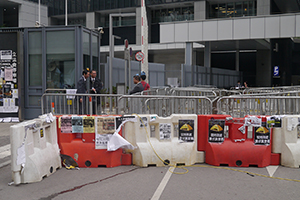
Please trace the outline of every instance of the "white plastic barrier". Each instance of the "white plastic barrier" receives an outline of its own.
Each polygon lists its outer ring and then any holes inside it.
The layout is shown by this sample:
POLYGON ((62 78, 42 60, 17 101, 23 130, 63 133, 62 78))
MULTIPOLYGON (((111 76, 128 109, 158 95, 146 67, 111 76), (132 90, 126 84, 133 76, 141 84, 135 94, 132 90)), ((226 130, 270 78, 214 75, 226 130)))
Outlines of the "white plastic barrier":
POLYGON ((138 148, 129 152, 131 152, 133 156, 133 164, 136 165, 146 167, 150 165, 165 166, 164 162, 173 165, 180 164, 191 165, 197 163, 204 163, 204 152, 197 151, 197 115, 191 114, 174 114, 169 117, 163 118, 156 115, 139 115, 137 122, 129 122, 125 124, 125 139, 138 148), (140 119, 142 119, 142 123, 140 119))
POLYGON ((273 128, 272 131, 272 143, 271 141, 272 149, 272 153, 281 153, 282 135, 284 131, 283 132, 283 128, 273 128))
POLYGON ((297 127, 299 123, 299 121, 300 115, 292 115, 288 116, 285 116, 282 120, 282 125, 283 133, 282 131, 281 158, 281 165, 289 167, 298 168, 300 167, 300 139, 298 139, 298 134, 297 127))
POLYGON ((55 172, 59 168, 61 168, 61 161, 57 139, 56 126, 56 122, 55 117, 51 116, 43 115, 45 116, 40 116, 40 118, 17 124, 10 127, 11 155, 11 161, 12 177, 14 184, 27 183, 41 181, 43 177, 48 176, 55 172))

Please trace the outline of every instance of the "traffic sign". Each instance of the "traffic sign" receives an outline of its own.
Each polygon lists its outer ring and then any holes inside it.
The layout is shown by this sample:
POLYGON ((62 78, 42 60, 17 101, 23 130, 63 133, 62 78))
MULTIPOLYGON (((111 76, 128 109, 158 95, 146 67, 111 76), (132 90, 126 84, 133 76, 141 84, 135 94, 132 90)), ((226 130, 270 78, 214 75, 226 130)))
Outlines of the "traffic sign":
POLYGON ((125 47, 127 50, 129 43, 127 39, 124 40, 125 47))
POLYGON ((141 61, 144 59, 144 53, 142 52, 137 52, 135 56, 136 60, 141 61))

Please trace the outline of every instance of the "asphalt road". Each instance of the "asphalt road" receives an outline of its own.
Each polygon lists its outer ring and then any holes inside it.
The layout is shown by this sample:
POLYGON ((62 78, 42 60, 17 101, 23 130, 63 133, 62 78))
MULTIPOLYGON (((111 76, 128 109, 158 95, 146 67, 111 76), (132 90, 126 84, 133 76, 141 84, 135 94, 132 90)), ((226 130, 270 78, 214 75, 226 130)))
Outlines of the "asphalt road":
MULTIPOLYGON (((13 200, 17 199, 28 200, 35 199, 48 200, 52 199, 56 200, 67 199, 104 199, 115 200, 152 199, 154 200, 159 199, 163 200, 176 199, 192 200, 199 199, 267 199, 277 200, 300 199, 300 169, 295 169, 279 166, 273 166, 266 168, 217 168, 204 164, 187 167, 188 172, 177 167, 173 172, 185 172, 185 174, 177 174, 171 173, 169 167, 154 167, 142 168, 134 166, 122 166, 111 168, 82 168, 79 170, 68 170, 64 168, 60 169, 49 177, 44 178, 41 182, 8 186, 8 183, 12 182, 10 163, 3 165, 2 164, 10 160, 10 155, 0 159, 0 198, 0 199, 13 200)), ((9 146, 9 128, 10 124, 0 124, 0 150, 2 147, 2 156, 6 152, 3 147, 9 146)))

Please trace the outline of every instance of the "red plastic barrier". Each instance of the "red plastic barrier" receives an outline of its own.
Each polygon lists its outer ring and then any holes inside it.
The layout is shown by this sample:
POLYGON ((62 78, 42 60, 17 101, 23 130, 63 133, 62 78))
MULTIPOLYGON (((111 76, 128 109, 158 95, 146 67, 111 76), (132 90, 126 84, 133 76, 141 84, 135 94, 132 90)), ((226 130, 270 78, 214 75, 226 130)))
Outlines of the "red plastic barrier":
MULTIPOLYGON (((271 155, 271 130, 265 127, 266 117, 264 116, 256 116, 262 119, 262 127, 266 128, 254 127, 251 126, 252 132, 252 137, 247 138, 248 132, 248 128, 249 127, 245 126, 244 133, 242 133, 245 120, 244 118, 234 118, 231 120, 222 121, 218 121, 216 117, 212 120, 205 118, 200 116, 198 124, 207 124, 206 131, 205 160, 206 163, 211 165, 218 166, 245 167, 254 166, 261 167, 265 167, 269 165, 278 161, 278 155, 271 155), (226 129, 226 125, 228 128, 228 137, 224 137, 224 129, 226 129), (259 132, 263 129, 263 133, 259 132), (201 121, 206 119, 206 122, 201 121)), ((204 127, 202 127, 202 134, 204 131, 204 127)))
MULTIPOLYGON (((58 143, 61 150, 61 154, 69 155, 71 157, 77 162, 79 167, 98 167, 102 166, 109 167, 114 167, 122 165, 132 165, 132 155, 123 153, 121 148, 115 151, 108 151, 105 149, 95 149, 95 132, 91 133, 72 133, 62 132, 60 127, 57 125, 58 143)), ((59 124, 59 118, 62 116, 57 116, 57 124, 59 124)), ((120 131, 120 136, 123 131, 120 131)), ((105 117, 104 115, 100 117, 105 117)))
POLYGON ((220 120, 224 120, 228 117, 232 117, 229 115, 219 115, 213 114, 211 115, 198 115, 198 136, 197 147, 198 151, 205 151, 206 146, 208 142, 208 134, 209 120, 212 119, 220 120))

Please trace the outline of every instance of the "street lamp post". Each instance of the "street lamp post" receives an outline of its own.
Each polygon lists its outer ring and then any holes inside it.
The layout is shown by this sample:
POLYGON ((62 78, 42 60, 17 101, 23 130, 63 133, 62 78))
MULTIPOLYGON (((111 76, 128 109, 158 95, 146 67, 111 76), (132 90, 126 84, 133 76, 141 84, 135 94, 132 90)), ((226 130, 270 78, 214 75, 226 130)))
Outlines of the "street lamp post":
POLYGON ((134 13, 112 13, 114 14, 109 14, 109 47, 109 92, 110 94, 114 93, 112 91, 112 60, 114 48, 113 45, 113 41, 115 37, 114 35, 113 37, 113 17, 128 17, 137 15, 134 13))

